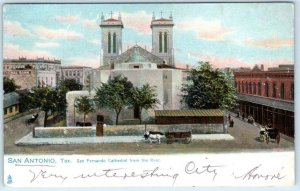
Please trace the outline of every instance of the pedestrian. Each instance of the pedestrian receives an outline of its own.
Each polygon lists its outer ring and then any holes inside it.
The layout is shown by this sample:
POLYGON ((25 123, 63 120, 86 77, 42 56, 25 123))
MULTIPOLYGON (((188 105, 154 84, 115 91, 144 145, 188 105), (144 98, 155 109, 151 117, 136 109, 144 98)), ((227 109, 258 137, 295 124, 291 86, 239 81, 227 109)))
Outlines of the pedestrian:
POLYGON ((234 123, 233 119, 232 118, 230 121, 230 127, 232 127, 233 129, 234 123))
POLYGON ((243 121, 245 117, 245 113, 242 113, 242 119, 243 121))
POLYGON ((231 117, 229 113, 228 115, 228 119, 230 122, 231 117))

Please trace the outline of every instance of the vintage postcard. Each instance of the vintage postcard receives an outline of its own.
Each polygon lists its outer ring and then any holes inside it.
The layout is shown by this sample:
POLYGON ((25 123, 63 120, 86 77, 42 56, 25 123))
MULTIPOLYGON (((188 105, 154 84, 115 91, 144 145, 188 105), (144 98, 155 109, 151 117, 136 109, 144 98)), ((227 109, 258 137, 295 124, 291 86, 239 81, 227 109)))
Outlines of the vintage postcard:
POLYGON ((294 4, 290 2, 242 3, 168 3, 121 3, 59 4, 7 3, 2 6, 3 26, 3 66, 3 125, 4 147, 4 183, 6 187, 20 188, 49 187, 197 187, 250 187, 295 186, 295 127, 294 102, 295 98, 294 69, 294 4))

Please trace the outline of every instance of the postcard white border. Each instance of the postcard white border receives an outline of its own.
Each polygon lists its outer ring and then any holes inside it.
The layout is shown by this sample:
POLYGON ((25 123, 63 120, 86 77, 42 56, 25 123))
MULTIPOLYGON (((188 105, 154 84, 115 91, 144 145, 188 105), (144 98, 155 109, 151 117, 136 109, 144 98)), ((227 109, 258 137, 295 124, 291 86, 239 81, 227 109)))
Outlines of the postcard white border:
MULTIPOLYGON (((295 2, 295 31, 299 31, 300 31, 299 22, 299 10, 300 8, 299 3, 295 0, 289 1, 283 0, 263 1, 259 0, 253 1, 246 0, 232 1, 223 0, 219 1, 204 0, 204 1, 199 0, 193 1, 195 0, 183 1, 186 2, 218 2, 295 2)), ((56 0, 51 1, 33 0, 16 0, 18 1, 12 0, 5 0, 0 2, 2 6, 5 3, 47 3, 45 2, 52 3, 79 3, 77 2, 88 3, 84 1, 64 0, 66 1, 56 0)), ((296 40, 295 47, 295 74, 299 73, 298 59, 297 51, 299 54, 299 35, 295 32, 295 42, 296 40)), ((276 191, 279 190, 299 190, 300 188, 298 183, 299 181, 299 176, 296 175, 296 186, 289 188, 256 188, 254 189, 265 190, 271 189, 276 191)), ((295 144, 296 160, 296 165, 295 170, 300 172, 298 155, 299 151, 299 141, 297 138, 295 144)), ((298 116, 299 110, 299 106, 298 101, 295 101, 295 126, 298 127, 300 124, 300 119, 298 116)), ((9 190, 16 190, 15 188, 11 189, 3 186, 3 173, 0 173, 0 179, 2 180, 2 184, 0 187, 0 189, 9 190)), ((240 188, 216 188, 214 190, 242 190, 240 188)), ((299 95, 300 90, 300 86, 296 86, 295 90, 295 97, 298 98, 300 94, 299 95)), ((122 189, 124 188, 118 189, 108 188, 104 190, 138 190, 132 188, 122 189)), ((94 0, 89 0, 89 2, 95 3, 108 2, 110 1, 94 0)), ((296 84, 300 83, 300 75, 295 75, 296 84)), ((3 143, 1 140, 0 145, 0 152, 3 157, 3 143)), ((4 169, 3 166, 3 162, 4 162, 2 157, 0 157, 0 169, 4 169)), ((133 2, 126 0, 118 0, 117 2, 125 3, 126 2, 133 2)), ((296 128, 295 131, 295 135, 299 135, 299 128, 296 128)), ((1 77, 0 82, 0 88, 4 89, 2 88, 3 81, 1 77)), ((177 0, 169 1, 163 1, 166 2, 183 2, 177 0)), ((0 110, 0 115, 2 119, 3 113, 4 111, 0 110)), ((79 189, 82 190, 99 190, 97 189, 93 189, 87 188, 89 189, 79 189)), ((253 188, 244 188, 243 190, 253 190, 253 188)), ((152 190, 154 189, 148 188, 143 188, 143 190, 152 190)), ((201 190, 210 190, 210 188, 201 188, 201 190)), ((4 132, 0 131, 0 137, 3 137, 3 133, 4 132)), ((186 188, 182 189, 183 188, 179 188, 175 190, 187 190, 186 188)), ((1 27, 2 25, 2 8, 1 10, 1 27)), ((67 190, 67 188, 63 188, 61 189, 55 189, 58 190, 67 190)), ((161 1, 152 1, 147 1, 155 3, 161 1)), ((3 107, 3 102, 0 102, 0 106, 3 107)), ((193 189, 187 189, 190 190, 200 190, 195 188, 193 189)), ((0 71, 2 74, 2 67, 0 67, 0 71)), ((164 187, 159 190, 166 190, 164 187)), ((27 190, 25 189, 17 189, 20 190, 27 190)), ((1 43, 2 45, 2 37, 1 39, 1 43)), ((51 188, 46 190, 52 190, 51 188)), ((1 45, 1 50, 3 49, 1 45)), ((1 52, 1 57, 2 55, 2 51, 1 52)), ((137 189, 140 190, 140 188, 137 189)), ((2 93, 1 96, 2 98, 2 93)))

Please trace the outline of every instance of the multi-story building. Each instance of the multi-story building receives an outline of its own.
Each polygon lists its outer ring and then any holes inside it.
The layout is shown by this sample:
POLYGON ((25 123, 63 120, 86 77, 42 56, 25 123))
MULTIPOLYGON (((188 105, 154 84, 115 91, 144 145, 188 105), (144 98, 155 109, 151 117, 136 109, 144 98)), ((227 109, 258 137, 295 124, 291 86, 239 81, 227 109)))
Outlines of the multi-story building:
POLYGON ((281 133, 290 137, 294 137, 294 70, 289 67, 287 68, 282 66, 277 68, 272 68, 272 70, 264 71, 235 72, 234 71, 235 82, 240 112, 245 114, 245 116, 253 116, 256 122, 263 125, 270 124, 275 128, 279 129, 281 133))
POLYGON ((29 89, 33 87, 42 86, 48 86, 55 87, 60 79, 60 75, 61 60, 51 60, 42 58, 32 59, 22 58, 17 59, 4 59, 3 64, 3 71, 4 77, 13 78, 17 85, 21 86, 21 89, 29 89))
POLYGON ((92 68, 91 67, 77 66, 62 66, 61 69, 61 79, 64 80, 69 79, 73 79, 80 84, 84 86, 88 86, 90 83, 90 76, 92 72, 92 68))

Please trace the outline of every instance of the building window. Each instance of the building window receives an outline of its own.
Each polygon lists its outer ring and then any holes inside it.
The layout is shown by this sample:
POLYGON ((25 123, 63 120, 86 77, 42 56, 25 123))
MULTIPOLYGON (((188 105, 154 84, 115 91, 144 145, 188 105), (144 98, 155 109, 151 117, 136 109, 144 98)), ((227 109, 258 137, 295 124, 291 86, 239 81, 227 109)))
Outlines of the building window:
POLYGON ((68 71, 65 71, 65 75, 68 76, 68 71))
POLYGON ((273 93, 272 97, 275 98, 276 98, 277 92, 277 85, 275 81, 273 84, 273 93))
POLYGON ((262 85, 261 82, 258 82, 258 95, 262 96, 261 95, 261 89, 262 85))
POLYGON ((135 69, 139 68, 139 66, 134 66, 135 69))
POLYGON ((113 33, 113 53, 116 53, 116 33, 113 33))
POLYGON ((248 93, 248 82, 245 83, 246 89, 246 93, 248 93))
POLYGON ((4 108, 4 115, 8 114, 7 113, 7 108, 4 108))
POLYGON ((294 83, 292 83, 291 86, 291 100, 294 100, 294 83))
POLYGON ((256 89, 256 84, 257 83, 253 82, 253 94, 256 95, 257 94, 256 89))
POLYGON ((265 86, 265 96, 268 97, 269 97, 269 85, 266 81, 265 86))
POLYGON ((252 94, 252 84, 253 83, 249 82, 249 94, 252 94))
POLYGON ((109 31, 108 36, 108 53, 111 53, 111 34, 109 31))
POLYGON ((244 93, 244 82, 242 82, 242 93, 244 93))
POLYGON ((9 113, 12 113, 13 111, 13 107, 10 107, 9 109, 9 113))
POLYGON ((167 44, 168 40, 167 39, 167 32, 165 32, 164 35, 164 52, 167 53, 167 47, 168 49, 167 44))
POLYGON ((281 89, 280 87, 281 91, 281 99, 284 99, 285 97, 285 90, 284 83, 281 83, 281 89))
POLYGON ((162 32, 159 32, 159 53, 162 53, 162 32))
POLYGON ((241 92, 241 86, 240 88, 241 85, 239 81, 238 84, 238 92, 241 92))

